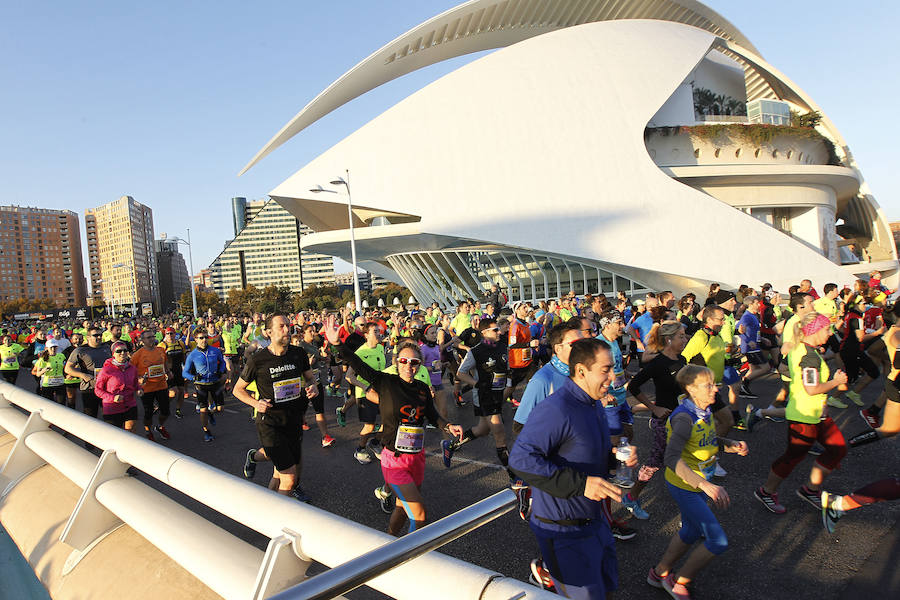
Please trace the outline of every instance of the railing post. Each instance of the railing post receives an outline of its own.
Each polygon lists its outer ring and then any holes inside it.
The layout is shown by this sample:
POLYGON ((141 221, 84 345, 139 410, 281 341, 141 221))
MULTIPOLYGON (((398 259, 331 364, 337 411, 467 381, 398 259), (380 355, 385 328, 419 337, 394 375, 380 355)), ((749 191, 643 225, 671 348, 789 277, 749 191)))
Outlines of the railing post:
POLYGON ((60 541, 74 548, 64 565, 63 576, 71 571, 80 561, 100 540, 123 524, 121 520, 98 501, 95 495, 96 489, 107 481, 125 476, 129 465, 119 461, 114 450, 106 450, 100 457, 90 481, 84 490, 60 537, 60 541))
POLYGON ((306 577, 305 573, 312 560, 300 550, 300 534, 288 529, 283 529, 283 534, 270 540, 257 577, 253 599, 258 600, 263 600, 303 581, 306 577))
POLYGON ((43 419, 40 410, 31 413, 20 436, 17 440, 0 471, 0 498, 8 494, 17 483, 29 473, 44 465, 46 461, 26 446, 26 440, 32 433, 50 430, 50 424, 43 419))

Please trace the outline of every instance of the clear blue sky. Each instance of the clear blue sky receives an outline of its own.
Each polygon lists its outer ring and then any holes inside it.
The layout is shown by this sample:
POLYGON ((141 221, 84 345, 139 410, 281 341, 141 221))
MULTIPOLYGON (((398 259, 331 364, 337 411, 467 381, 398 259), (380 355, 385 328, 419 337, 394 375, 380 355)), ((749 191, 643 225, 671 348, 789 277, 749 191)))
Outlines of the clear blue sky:
MULTIPOLYGON (((155 231, 183 236, 185 227, 192 227, 195 271, 207 266, 232 235, 230 197, 260 198, 311 159, 421 86, 471 59, 462 59, 425 69, 384 86, 334 112, 274 152, 241 178, 235 175, 262 146, 314 96, 360 60, 407 29, 459 3, 452 0, 396 0, 325 2, 276 1, 262 2, 69 2, 38 0, 5 4, 0 30, 0 203, 71 209, 79 213, 127 194, 154 209, 155 231)), ((899 121, 892 108, 900 97, 895 30, 900 11, 894 1, 808 2, 710 0, 706 3, 736 25, 767 58, 819 103, 845 136, 874 194, 891 220, 900 219, 900 184, 893 162, 899 121)))

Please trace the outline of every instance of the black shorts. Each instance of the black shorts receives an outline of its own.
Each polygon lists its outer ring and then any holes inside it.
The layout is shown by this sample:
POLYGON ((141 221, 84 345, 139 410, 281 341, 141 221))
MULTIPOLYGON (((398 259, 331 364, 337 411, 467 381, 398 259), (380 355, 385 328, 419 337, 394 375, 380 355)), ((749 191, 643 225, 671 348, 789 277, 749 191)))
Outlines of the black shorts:
POLYGON ((141 399, 143 406, 145 421, 151 421, 154 408, 154 403, 158 406, 160 414, 167 417, 170 415, 170 401, 167 389, 163 389, 144 393, 141 399))
POLYGON ((195 387, 197 396, 197 406, 202 410, 208 408, 210 404, 220 405, 224 405, 224 393, 222 383, 206 384, 195 383, 195 387))
POLYGON ((747 362, 751 365, 763 365, 767 364, 767 360, 763 357, 762 352, 758 351, 746 354, 747 362))
POLYGON ((875 380, 879 375, 879 369, 868 355, 857 348, 845 348, 839 353, 844 364, 844 369, 847 375, 849 384, 853 383, 859 378, 860 370, 863 370, 870 377, 875 380))
POLYGON ((93 389, 82 390, 81 395, 83 409, 83 413, 96 418, 101 407, 101 401, 95 394, 93 389))
POLYGON ((113 414, 104 414, 103 419, 105 422, 111 424, 120 428, 124 428, 125 423, 128 421, 136 421, 138 417, 137 407, 135 406, 129 408, 124 412, 113 414))
POLYGON ((502 413, 503 401, 503 390, 494 390, 490 388, 479 388, 477 391, 477 402, 473 402, 474 415, 477 417, 497 415, 502 413))
POLYGON ((359 421, 365 424, 374 424, 380 413, 379 406, 364 398, 357 398, 359 421))
POLYGON ((65 383, 64 385, 66 389, 78 389, 80 386, 80 380, 72 383, 65 383))
MULTIPOLYGON (((315 397, 308 399, 308 403, 311 403, 313 407, 316 414, 319 415, 324 414, 324 404, 325 394, 324 389, 321 383, 317 383, 317 389, 318 393, 315 397)), ((305 405, 303 412, 305 413, 305 405)))
POLYGON ((172 378, 168 381, 168 385, 170 388, 175 387, 182 387, 186 384, 180 368, 174 368, 172 374, 172 378))
POLYGON ((260 443, 276 470, 284 471, 300 463, 302 455, 302 434, 301 415, 298 410, 287 410, 271 409, 264 413, 258 413, 256 419, 257 431, 260 443))
POLYGON ((0 371, 4 379, 9 383, 15 385, 18 375, 18 370, 7 369, 9 370, 4 370, 0 371))
POLYGON ((58 395, 64 393, 64 384, 59 386, 42 386, 39 390, 38 395, 47 399, 55 401, 57 396, 58 395))
POLYGON ((760 335, 762 339, 767 341, 769 345, 762 344, 763 347, 770 348, 778 348, 779 346, 776 334, 772 333, 761 333, 760 335))
POLYGON ((514 388, 520 383, 529 378, 533 372, 533 363, 527 367, 510 369, 509 376, 511 380, 512 388, 514 388))

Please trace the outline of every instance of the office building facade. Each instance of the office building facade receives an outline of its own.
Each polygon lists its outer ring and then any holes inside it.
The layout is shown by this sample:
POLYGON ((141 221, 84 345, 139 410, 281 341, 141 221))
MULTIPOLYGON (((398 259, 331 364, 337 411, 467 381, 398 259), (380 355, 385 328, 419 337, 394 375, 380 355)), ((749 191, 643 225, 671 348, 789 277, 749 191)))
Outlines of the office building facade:
POLYGON ((85 217, 92 295, 105 303, 129 309, 132 304, 153 303, 154 307, 159 307, 159 287, 154 242, 155 238, 151 209, 128 196, 123 196, 116 200, 85 212, 85 217))
POLYGON ((255 200, 242 203, 246 224, 209 266, 211 287, 223 300, 230 289, 241 289, 251 285, 260 288, 270 285, 285 286, 298 293, 311 285, 334 285, 333 257, 324 254, 301 252, 299 240, 312 231, 276 202, 269 200, 255 200))
POLYGON ((170 312, 174 310, 183 293, 190 290, 191 283, 184 257, 179 250, 177 241, 163 240, 155 240, 155 248, 159 286, 160 312, 170 312))
POLYGON ((84 305, 87 291, 83 267, 81 239, 78 214, 70 211, 16 206, 0 206, 0 300, 30 299, 52 299, 59 309, 84 305))

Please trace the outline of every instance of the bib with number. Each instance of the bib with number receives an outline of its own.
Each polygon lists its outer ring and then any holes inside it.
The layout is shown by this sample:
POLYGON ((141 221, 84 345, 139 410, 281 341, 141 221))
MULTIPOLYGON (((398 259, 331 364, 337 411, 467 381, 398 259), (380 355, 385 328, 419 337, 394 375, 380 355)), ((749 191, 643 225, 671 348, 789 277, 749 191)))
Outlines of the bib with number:
POLYGON ((165 376, 165 366, 161 364, 148 366, 147 374, 148 378, 157 378, 165 376))
POLYGON ((274 382, 273 383, 274 399, 276 403, 285 402, 300 398, 301 394, 301 379, 297 377, 274 382))
POLYGON ((492 380, 492 384, 491 386, 493 390, 501 390, 505 389, 507 381, 507 373, 494 373, 492 380))
POLYGON ((53 387, 62 386, 64 383, 64 377, 60 376, 46 376, 45 374, 43 383, 44 387, 53 387))
POLYGON ((436 360, 432 361, 431 370, 436 373, 441 371, 442 361, 438 359, 439 360, 436 360))
POLYGON ((16 364, 17 362, 17 358, 15 355, 11 355, 2 359, 3 364, 12 365, 16 364))
POLYGON ((717 464, 717 458, 718 457, 714 456, 706 460, 698 463, 698 467, 701 472, 702 476, 707 480, 711 480, 715 473, 717 464))
POLYGON ((422 451, 424 447, 425 428, 421 426, 399 424, 395 440, 395 447, 396 451, 406 453, 417 453, 422 451))

